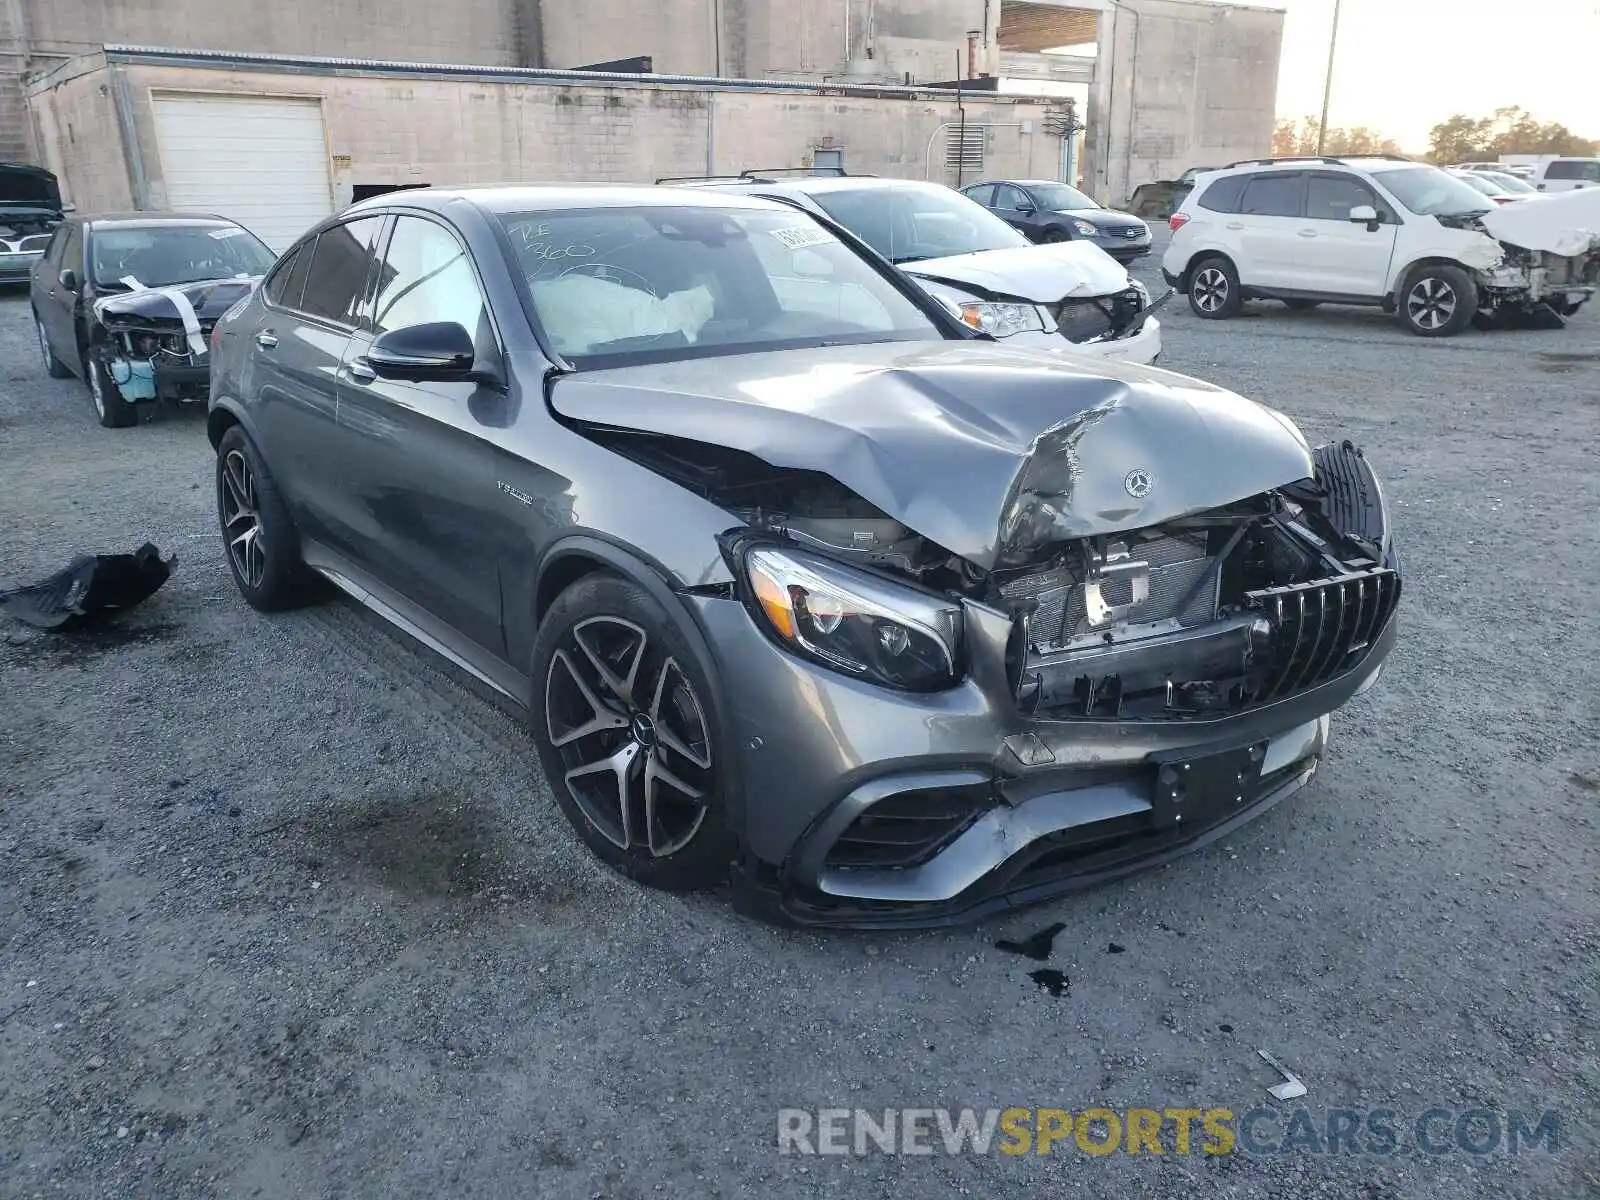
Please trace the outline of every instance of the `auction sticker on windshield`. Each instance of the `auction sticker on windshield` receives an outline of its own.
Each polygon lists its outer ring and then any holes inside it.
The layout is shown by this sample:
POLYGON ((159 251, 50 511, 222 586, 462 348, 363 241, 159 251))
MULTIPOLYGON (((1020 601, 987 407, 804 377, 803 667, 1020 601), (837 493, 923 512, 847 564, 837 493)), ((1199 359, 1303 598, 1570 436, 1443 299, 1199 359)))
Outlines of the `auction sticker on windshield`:
POLYGON ((796 250, 819 244, 835 243, 837 239, 825 229, 814 225, 796 225, 768 230, 771 236, 791 250, 796 250))

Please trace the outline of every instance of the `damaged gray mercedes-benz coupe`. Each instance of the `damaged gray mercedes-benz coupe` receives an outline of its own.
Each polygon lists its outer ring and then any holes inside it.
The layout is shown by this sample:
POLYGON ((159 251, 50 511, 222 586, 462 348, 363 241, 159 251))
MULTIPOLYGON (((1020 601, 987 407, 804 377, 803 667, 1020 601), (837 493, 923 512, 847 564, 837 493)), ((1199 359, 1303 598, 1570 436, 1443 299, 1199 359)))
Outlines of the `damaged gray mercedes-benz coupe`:
POLYGON ((364 201, 308 232, 216 327, 210 415, 220 527, 236 584, 258 610, 289 608, 329 580, 525 712, 555 799, 596 856, 642 882, 675 889, 731 885, 741 910, 791 922, 863 926, 938 924, 1041 899, 1203 846, 1303 786, 1319 767, 1333 711, 1373 684, 1394 642, 1401 576, 1380 484, 1362 452, 1347 442, 1312 448, 1287 417, 1219 388, 1156 369, 1000 346, 971 330, 843 228, 774 202, 688 190, 555 187, 416 192, 364 201))

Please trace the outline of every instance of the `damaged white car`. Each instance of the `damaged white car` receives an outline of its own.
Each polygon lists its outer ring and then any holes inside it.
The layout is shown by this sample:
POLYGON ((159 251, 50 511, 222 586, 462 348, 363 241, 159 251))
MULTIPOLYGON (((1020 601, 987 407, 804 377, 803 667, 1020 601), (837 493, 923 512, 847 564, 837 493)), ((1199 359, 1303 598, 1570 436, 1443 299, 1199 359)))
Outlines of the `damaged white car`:
POLYGON ((962 193, 931 182, 846 175, 809 175, 781 179, 752 171, 731 179, 665 180, 777 200, 837 224, 902 269, 949 308, 965 324, 1008 344, 1142 364, 1155 363, 1161 351, 1160 324, 1153 314, 1171 292, 1153 301, 1147 289, 1102 248, 1083 240, 1037 245, 997 216, 962 193))
POLYGON ((1422 336, 1452 336, 1468 327, 1529 318, 1560 322, 1576 313, 1600 285, 1600 192, 1580 191, 1531 204, 1500 206, 1445 170, 1399 158, 1255 159, 1209 175, 1169 221, 1174 236, 1162 262, 1164 276, 1202 319, 1234 317, 1248 300, 1278 300, 1297 310, 1328 303, 1378 306, 1397 314, 1411 331, 1422 336))

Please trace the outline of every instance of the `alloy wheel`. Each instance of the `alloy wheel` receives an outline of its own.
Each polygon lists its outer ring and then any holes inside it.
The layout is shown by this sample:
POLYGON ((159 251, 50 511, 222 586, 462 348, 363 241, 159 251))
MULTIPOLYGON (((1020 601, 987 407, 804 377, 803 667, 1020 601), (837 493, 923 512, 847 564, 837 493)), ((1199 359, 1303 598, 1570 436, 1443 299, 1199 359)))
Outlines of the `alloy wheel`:
POLYGON ((103 420, 106 414, 106 398, 104 393, 101 369, 91 356, 85 360, 86 370, 92 401, 99 417, 103 420))
POLYGON ((1454 315, 1457 307, 1456 291, 1445 281, 1436 277, 1425 277, 1417 282, 1407 295, 1407 312, 1413 324, 1422 329, 1436 330, 1448 323, 1454 315))
POLYGON ((220 504, 224 532, 231 561, 240 579, 251 589, 260 588, 266 573, 266 557, 263 542, 254 476, 247 458, 241 450, 235 449, 228 452, 223 462, 220 504))
POLYGON ((659 859, 689 845, 704 822, 713 779, 709 726, 693 685, 676 659, 655 644, 642 626, 621 618, 604 616, 579 621, 568 631, 550 659, 545 688, 545 720, 549 739, 565 766, 564 783, 577 806, 595 830, 620 849, 659 859))
POLYGON ((1197 273, 1191 285, 1196 306, 1206 312, 1215 312, 1220 310, 1227 301, 1229 286, 1226 276, 1219 268, 1209 267, 1197 273))

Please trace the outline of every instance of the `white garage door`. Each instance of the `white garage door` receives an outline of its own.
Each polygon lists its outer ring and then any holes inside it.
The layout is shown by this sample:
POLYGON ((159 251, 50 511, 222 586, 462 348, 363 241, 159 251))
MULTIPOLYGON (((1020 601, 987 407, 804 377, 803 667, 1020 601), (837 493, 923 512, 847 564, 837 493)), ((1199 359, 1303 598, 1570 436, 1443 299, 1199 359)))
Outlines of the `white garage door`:
POLYGON ((171 209, 209 211, 242 223, 279 252, 308 228, 332 212, 329 166, 320 106, 316 100, 245 98, 158 94, 153 99, 161 168, 171 209))

